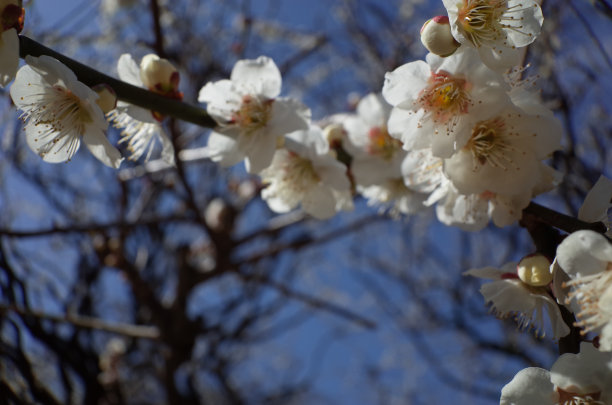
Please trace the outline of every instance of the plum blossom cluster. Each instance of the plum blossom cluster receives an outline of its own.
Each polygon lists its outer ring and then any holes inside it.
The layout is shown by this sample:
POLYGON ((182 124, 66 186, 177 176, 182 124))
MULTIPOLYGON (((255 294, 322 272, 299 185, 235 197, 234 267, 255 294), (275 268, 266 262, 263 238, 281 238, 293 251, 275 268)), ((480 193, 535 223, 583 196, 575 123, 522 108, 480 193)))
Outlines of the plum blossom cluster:
MULTIPOLYGON (((244 162, 246 172, 262 179, 261 197, 275 213, 285 213, 298 208, 317 219, 325 219, 353 207, 353 196, 360 193, 369 203, 398 216, 433 208, 441 223, 479 231, 491 221, 499 227, 514 224, 534 197, 557 186, 561 175, 544 163, 561 144, 562 126, 533 89, 534 80, 522 77, 521 49, 535 41, 543 22, 542 12, 535 0, 442 0, 449 15, 434 17, 423 25, 420 39, 430 52, 424 60, 409 62, 386 74, 381 92, 368 94, 359 101, 354 112, 338 113, 313 123, 310 109, 295 98, 281 96, 282 76, 273 60, 265 56, 236 62, 229 78, 204 84, 197 97, 218 125, 208 135, 206 156, 225 167, 244 162)), ((501 318, 514 317, 522 329, 531 329, 540 337, 549 329, 555 341, 565 337, 573 326, 595 344, 582 343, 580 354, 563 354, 550 371, 532 367, 519 372, 502 391, 501 404, 596 404, 612 402, 612 293, 612 250, 609 211, 612 194, 612 181, 602 177, 587 197, 578 217, 585 222, 603 222, 608 228, 607 236, 591 231, 578 231, 566 237, 552 258, 538 252, 501 266, 469 270, 464 274, 488 280, 479 290, 495 315, 501 318), (568 326, 561 312, 567 310, 576 315, 577 323, 568 326)), ((0 87, 14 80, 9 92, 24 121, 26 144, 47 163, 70 162, 82 143, 102 164, 117 169, 124 160, 121 151, 106 138, 109 122, 122 130, 118 145, 125 145, 128 160, 149 160, 160 144, 160 158, 172 166, 179 155, 163 125, 164 115, 117 99, 113 89, 103 83, 90 89, 69 68, 50 56, 25 57, 26 65, 18 70, 19 40, 24 14, 21 0, 0 0, 0 87)), ((121 55, 116 68, 120 80, 170 99, 182 100, 177 69, 167 60, 150 53, 137 62, 128 54, 121 55)), ((109 12, 134 1, 106 1, 109 12)))
POLYGON ((568 353, 561 355, 549 371, 541 368, 531 367, 522 370, 502 389, 500 405, 565 405, 608 404, 612 402, 612 355, 599 353, 590 343, 582 342, 578 354, 568 353))
POLYGON ((429 205, 437 204, 436 213, 441 222, 473 230, 483 228, 491 218, 497 226, 505 226, 519 219, 522 211, 535 195, 553 188, 559 176, 542 162, 560 147, 561 129, 559 122, 528 87, 530 80, 517 80, 517 70, 503 75, 487 67, 473 48, 461 47, 450 56, 443 58, 430 53, 425 61, 411 62, 386 75, 382 96, 393 106, 388 123, 388 130, 391 136, 401 141, 404 149, 410 152, 419 151, 430 156, 437 164, 411 168, 413 172, 403 172, 405 178, 419 177, 422 172, 434 170, 438 172, 435 178, 438 182, 424 204, 429 205))
MULTIPOLYGON (((226 167, 244 161, 247 172, 260 176, 266 187, 261 195, 273 211, 282 213, 301 205, 305 211, 319 218, 328 218, 338 211, 352 207, 351 194, 360 193, 373 205, 380 205, 395 214, 411 214, 434 205, 441 222, 473 230, 481 229, 491 220, 500 227, 515 222, 533 197, 554 187, 560 176, 543 162, 560 144, 561 126, 529 87, 533 81, 519 79, 523 69, 513 67, 519 62, 517 49, 531 43, 538 34, 543 20, 540 8, 533 2, 466 0, 462 2, 444 2, 449 15, 428 20, 421 31, 423 42, 432 51, 424 61, 410 62, 387 74, 381 94, 370 94, 361 100, 355 113, 337 114, 317 123, 311 121, 310 110, 297 99, 281 96, 282 75, 270 57, 237 61, 228 79, 207 83, 199 92, 198 101, 206 104, 207 113, 219 123, 208 137, 207 156, 226 167)), ((28 121, 26 132, 29 146, 49 163, 71 160, 82 139, 100 161, 117 168, 122 159, 105 138, 106 121, 101 119, 101 112, 122 131, 119 143, 127 146, 129 160, 151 159, 156 145, 161 144, 161 158, 172 166, 175 158, 173 143, 163 127, 163 115, 125 102, 102 103, 103 90, 89 91, 56 60, 51 75, 44 68, 52 63, 46 57, 41 64, 30 57, 25 73, 18 76, 11 94, 28 121), (29 80, 38 74, 45 84, 34 91, 29 80), (45 107, 50 96, 54 102, 58 109, 45 107), (55 79, 61 69, 70 80, 55 79)), ((119 58, 117 69, 120 80, 172 99, 182 99, 178 72, 168 61, 150 53, 137 64, 128 53, 119 58)), ((20 5, 14 0, 3 7, 13 17, 13 26, 23 20, 20 5)))
MULTIPOLYGON (((518 263, 508 263, 499 270, 491 267, 470 270, 464 274, 492 280, 481 287, 480 292, 495 314, 500 317, 514 316, 521 327, 543 331, 546 323, 552 330, 553 338, 557 340, 569 334, 570 330, 560 311, 561 306, 575 315, 576 321, 571 326, 579 329, 583 340, 579 355, 567 353, 562 355, 549 371, 538 368, 530 368, 520 371, 502 391, 500 404, 608 404, 612 399, 612 317, 612 243, 605 235, 589 230, 580 230, 569 235, 558 245, 554 261, 540 254, 528 255, 518 263)), ((582 221, 603 223, 610 232, 609 212, 612 205, 612 181, 602 176, 587 195, 578 216, 582 221)))

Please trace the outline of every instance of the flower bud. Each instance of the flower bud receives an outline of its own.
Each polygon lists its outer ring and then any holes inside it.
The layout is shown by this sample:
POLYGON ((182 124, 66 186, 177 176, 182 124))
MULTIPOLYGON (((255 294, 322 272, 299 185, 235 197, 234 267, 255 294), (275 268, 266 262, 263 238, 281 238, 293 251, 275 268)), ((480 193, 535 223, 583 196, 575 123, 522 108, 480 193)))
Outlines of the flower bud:
POLYGON ((179 74, 175 67, 167 60, 159 57, 154 54, 148 54, 142 58, 140 66, 140 76, 144 85, 152 91, 165 95, 171 95, 177 92, 179 81, 179 74))
POLYGON ((19 33, 23 28, 25 11, 22 6, 22 0, 0 0, 0 33, 13 28, 19 33))
POLYGON ((109 86, 105 84, 99 84, 92 88, 98 95, 98 100, 97 98, 96 103, 105 114, 116 108, 117 98, 115 91, 109 86))
POLYGON ((549 259, 543 255, 539 254, 535 254, 524 257, 517 266, 517 272, 520 279, 525 284, 536 287, 546 286, 552 281, 553 277, 550 268, 551 263, 549 259))
POLYGON ((452 35, 448 17, 446 16, 437 16, 425 22, 420 31, 421 37, 421 41, 426 48, 431 52, 437 55, 444 57, 449 56, 455 52, 460 45, 460 43, 456 41, 452 35))

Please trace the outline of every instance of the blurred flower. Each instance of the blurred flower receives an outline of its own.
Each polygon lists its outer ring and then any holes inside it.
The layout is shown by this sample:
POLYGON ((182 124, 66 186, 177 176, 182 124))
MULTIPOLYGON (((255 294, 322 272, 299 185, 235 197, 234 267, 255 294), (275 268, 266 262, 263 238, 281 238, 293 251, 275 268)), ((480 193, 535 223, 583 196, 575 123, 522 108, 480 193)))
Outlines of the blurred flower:
POLYGON ((364 186, 358 186, 357 191, 367 199, 370 206, 382 206, 383 208, 389 208, 389 212, 392 216, 396 216, 400 214, 413 214, 425 209, 427 207, 423 204, 428 195, 412 190, 406 186, 402 177, 388 179, 376 185, 364 186))
POLYGON ((117 12, 121 8, 128 7, 138 2, 138 0, 102 0, 101 7, 104 14, 111 15, 117 12))
POLYGON ((603 405, 612 403, 612 358, 609 354, 604 355, 593 348, 592 344, 582 341, 579 354, 568 353, 561 355, 553 365, 550 371, 535 367, 529 367, 518 372, 511 382, 503 387, 501 393, 500 405, 603 405))
POLYGON ((21 0, 0 0, 0 88, 5 86, 14 79, 19 63, 19 44, 18 33, 22 30, 24 22, 24 11, 21 0))
POLYGON ((357 106, 357 115, 350 115, 343 120, 343 126, 346 131, 349 142, 342 142, 347 152, 352 156, 351 171, 357 184, 363 186, 376 185, 393 178, 401 178, 401 163, 406 154, 402 147, 401 142, 391 137, 387 131, 387 123, 391 108, 380 95, 372 93, 364 97, 357 106))
POLYGON ((556 261, 563 271, 569 276, 570 280, 564 283, 564 287, 570 287, 571 291, 567 294, 566 303, 573 301, 579 310, 576 315, 579 320, 576 325, 584 328, 583 333, 595 332, 600 334, 600 348, 604 351, 612 351, 612 245, 606 237, 593 231, 581 230, 571 234, 558 246, 556 261))
MULTIPOLYGON (((443 196, 437 201, 436 212, 439 221, 450 226, 457 226, 463 230, 476 231, 483 229, 491 219, 497 227, 508 226, 521 218, 523 208, 527 207, 533 195, 528 191, 514 195, 505 195, 488 191, 477 194, 461 194, 453 187, 451 181, 447 181, 443 184, 446 189, 439 190, 438 196, 443 196)), ((434 202, 432 197, 427 201, 428 205, 434 202)))
POLYGON ((207 104, 207 112, 220 124, 209 136, 208 147, 213 155, 212 160, 227 166, 235 164, 245 159, 246 170, 256 174, 271 164, 277 145, 282 144, 284 134, 299 130, 306 130, 310 121, 310 110, 297 100, 279 97, 282 81, 280 72, 272 59, 262 56, 254 60, 241 60, 237 62, 232 71, 230 79, 207 83, 200 91, 198 100, 207 104))
POLYGON ((547 286, 553 280, 550 271, 550 261, 541 255, 526 256, 519 263, 511 262, 503 265, 501 269, 490 267, 469 270, 463 274, 495 281, 482 285, 480 291, 484 298, 486 303, 491 303, 491 307, 496 316, 503 318, 515 315, 520 328, 534 328, 536 335, 544 336, 544 309, 548 314, 553 334, 553 339, 557 340, 570 332, 569 328, 564 322, 560 311, 547 286))
POLYGON ((532 43, 540 33, 543 20, 541 8, 535 0, 442 0, 449 16, 452 33, 456 40, 462 44, 476 48, 485 64, 496 70, 504 70, 520 63, 520 52, 517 48, 523 47, 532 43))
POLYGON ((284 148, 276 150, 271 165, 261 172, 262 182, 268 186, 262 190, 262 197, 273 211, 281 213, 288 212, 300 204, 305 212, 319 219, 324 219, 333 216, 337 210, 346 205, 344 198, 350 190, 350 182, 346 174, 346 167, 335 159, 329 152, 329 146, 322 133, 321 129, 317 127, 312 127, 308 130, 297 131, 287 135, 284 148))
MULTIPOLYGON (((119 101, 116 108, 108 115, 114 126, 122 128, 120 143, 127 142, 130 153, 129 160, 138 160, 144 155, 147 162, 150 157, 158 141, 162 146, 161 158, 166 162, 174 165, 174 148, 160 121, 164 118, 160 114, 125 102, 119 101)), ((119 59, 117 66, 118 75, 121 80, 138 87, 145 88, 170 98, 181 99, 182 95, 178 90, 178 74, 169 62, 152 54, 147 55, 142 59, 140 68, 129 54, 123 54, 119 59)))
POLYGON ((118 168, 122 160, 119 151, 110 144, 106 137, 105 131, 108 125, 101 110, 97 105, 98 95, 92 90, 77 80, 76 75, 56 59, 43 55, 37 58, 29 56, 25 58, 28 65, 20 69, 10 90, 11 97, 16 106, 23 111, 22 115, 27 121, 25 128, 27 142, 30 148, 48 162, 54 163, 69 161, 78 149, 82 139, 92 154, 107 166, 118 168))

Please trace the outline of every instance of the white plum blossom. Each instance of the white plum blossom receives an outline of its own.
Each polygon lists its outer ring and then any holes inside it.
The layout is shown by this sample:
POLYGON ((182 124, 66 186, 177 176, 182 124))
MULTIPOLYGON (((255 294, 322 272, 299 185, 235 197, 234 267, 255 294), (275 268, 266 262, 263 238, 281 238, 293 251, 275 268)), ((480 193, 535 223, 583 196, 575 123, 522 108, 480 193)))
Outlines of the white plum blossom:
MULTIPOLYGON (((130 153, 129 160, 139 160, 144 154, 145 160, 149 159, 157 142, 161 143, 162 148, 161 155, 162 159, 170 164, 174 164, 174 151, 172 143, 160 122, 163 118, 160 114, 125 102, 120 101, 116 109, 109 114, 114 126, 122 128, 120 143, 127 142, 130 153)), ((153 54, 146 55, 142 60, 140 66, 135 62, 130 54, 122 54, 119 59, 117 66, 117 71, 120 79, 135 86, 147 89, 170 98, 181 99, 182 95, 178 90, 178 72, 168 61, 153 54)))
POLYGON ((364 97, 357 106, 357 115, 347 117, 343 122, 343 126, 346 131, 349 142, 343 142, 346 151, 352 156, 351 167, 351 172, 357 185, 364 186, 376 185, 389 179, 401 178, 401 163, 406 154, 402 147, 401 142, 391 137, 387 131, 387 123, 391 108, 384 100, 381 95, 372 93, 364 97))
POLYGON ((548 285, 552 280, 552 275, 550 271, 550 260, 540 254, 524 257, 519 263, 513 262, 506 263, 499 269, 492 267, 468 270, 465 274, 494 281, 482 285, 480 291, 484 298, 486 303, 491 303, 491 307, 496 316, 503 318, 515 316, 520 328, 533 328, 537 335, 544 336, 544 311, 548 314, 553 335, 553 339, 557 340, 570 332, 569 328, 565 323, 555 300, 550 293, 548 285))
POLYGON ((503 76, 486 67, 473 49, 464 48, 445 58, 429 53, 426 62, 420 61, 410 62, 386 74, 382 93, 387 102, 394 106, 388 125, 389 133, 403 142, 403 147, 407 150, 421 149, 431 147, 435 156, 447 158, 467 143, 475 124, 489 117, 491 110, 498 110, 511 103, 507 92, 509 88, 503 76))
MULTIPOLYGON (((443 223, 450 226, 457 226, 464 230, 473 231, 482 230, 491 219, 495 225, 499 227, 507 226, 519 220, 522 214, 522 210, 528 205, 532 197, 532 193, 528 191, 514 195, 505 195, 488 191, 477 194, 460 194, 450 181, 446 181, 438 195, 444 195, 437 203, 436 212, 438 219, 443 223)), ((430 198, 426 203, 430 204, 435 201, 430 198)))
POLYGON ((552 112, 541 104, 536 93, 526 90, 525 82, 514 83, 510 94, 512 103, 499 108, 491 108, 487 117, 474 123, 469 132, 469 138, 461 149, 444 163, 445 173, 459 191, 464 194, 479 193, 486 191, 509 195, 514 195, 533 189, 545 179, 541 176, 546 172, 540 169, 541 161, 548 158, 560 146, 562 127, 559 121, 552 112))
POLYGON ((262 182, 267 185, 262 191, 261 196, 268 204, 272 211, 280 213, 288 212, 300 204, 305 212, 319 219, 324 219, 332 216, 340 209, 346 206, 346 197, 350 191, 350 182, 346 174, 346 167, 335 159, 329 152, 329 146, 324 137, 321 129, 313 126, 309 129, 292 132, 286 136, 284 147, 276 150, 270 165, 261 172, 262 182))
POLYGON ((530 367, 519 371, 513 379, 502 388, 501 394, 500 405, 603 405, 612 403, 612 355, 599 353, 589 342, 581 342, 579 354, 567 353, 560 356, 552 366, 550 371, 535 367, 530 367))
POLYGON ((229 79, 208 83, 200 90, 198 100, 207 104, 207 112, 220 124, 210 135, 208 144, 213 160, 227 166, 236 164, 244 159, 247 171, 257 173, 270 165, 277 146, 282 143, 284 135, 294 131, 308 129, 310 118, 310 110, 297 100, 279 97, 282 81, 280 72, 272 59, 262 56, 253 60, 241 60, 236 63, 229 79))
POLYGON ((517 48, 524 47, 532 43, 540 33, 543 17, 539 4, 533 0, 442 0, 449 16, 452 33, 456 40, 463 45, 476 48, 485 64, 496 70, 504 70, 520 63, 520 52, 517 48))
POLYGON ((381 206, 384 212, 388 207, 389 212, 392 216, 396 216, 400 214, 413 214, 427 208, 424 204, 428 194, 420 193, 407 187, 402 176, 394 179, 388 179, 377 185, 363 186, 357 186, 357 192, 367 199, 370 206, 381 206))
POLYGON ((579 308, 576 314, 579 321, 576 325, 584 328, 583 333, 594 332, 599 334, 599 342, 601 351, 612 351, 612 245, 606 237, 593 231, 587 230, 581 230, 571 234, 558 246, 556 262, 570 279, 564 283, 564 287, 570 287, 571 291, 567 294, 566 303, 573 303, 572 308, 579 308))
POLYGON ((103 113, 97 104, 98 96, 93 90, 77 80, 76 75, 67 67, 52 57, 44 55, 37 57, 26 56, 27 65, 20 69, 10 90, 11 97, 15 105, 23 111, 22 117, 26 120, 25 130, 28 146, 46 162, 56 163, 70 160, 79 148, 81 139, 93 155, 107 166, 118 168, 122 160, 119 151, 111 145, 105 134, 108 124, 103 113))
POLYGON ((145 122, 135 119, 127 113, 115 110, 108 114, 114 126, 122 128, 119 144, 127 142, 130 153, 129 159, 134 161, 138 160, 144 155, 147 162, 151 156, 157 141, 161 143, 162 148, 161 153, 161 158, 170 165, 174 165, 174 149, 171 140, 159 122, 145 122))
POLYGON ((24 11, 21 0, 0 0, 0 87, 5 87, 9 82, 13 80, 17 71, 19 64, 19 44, 18 33, 23 29, 24 11))

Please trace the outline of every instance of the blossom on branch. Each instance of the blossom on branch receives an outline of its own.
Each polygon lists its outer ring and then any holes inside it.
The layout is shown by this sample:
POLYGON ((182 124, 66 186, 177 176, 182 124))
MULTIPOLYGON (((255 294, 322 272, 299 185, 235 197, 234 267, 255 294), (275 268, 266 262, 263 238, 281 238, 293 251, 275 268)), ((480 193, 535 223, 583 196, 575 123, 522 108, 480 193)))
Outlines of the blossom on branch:
POLYGON ((305 212, 319 219, 325 219, 331 217, 339 210, 347 208, 346 196, 350 194, 350 182, 346 174, 346 167, 335 159, 329 152, 329 146, 324 137, 321 129, 313 126, 309 129, 292 132, 286 136, 284 148, 277 149, 269 166, 261 172, 262 182, 268 185, 261 192, 262 197, 274 212, 285 213, 300 205, 305 212))
POLYGON ((69 161, 79 148, 81 139, 95 157, 107 166, 118 168, 123 159, 118 150, 109 143, 105 133, 108 126, 103 113, 97 104, 99 97, 93 90, 77 80, 76 75, 64 65, 52 57, 44 55, 37 57, 26 56, 27 65, 18 71, 10 92, 14 104, 23 111, 22 117, 26 120, 25 130, 28 147, 41 156, 44 161, 54 163, 69 161))
POLYGON ((517 48, 525 47, 533 42, 539 34, 543 21, 542 11, 538 3, 533 0, 442 0, 449 16, 452 33, 455 39, 463 45, 476 48, 483 62, 493 69, 502 71, 520 64, 520 52, 517 48))
POLYGON ((571 234, 558 246, 556 262, 569 278, 562 286, 571 288, 564 303, 572 304, 572 308, 577 308, 576 315, 579 320, 576 325, 584 328, 583 333, 594 332, 599 334, 599 342, 601 351, 612 351, 612 245, 606 237, 593 231, 581 230, 571 234))
POLYGON ((357 114, 344 117, 343 126, 347 134, 348 142, 342 142, 346 150, 352 157, 351 171, 357 184, 363 186, 377 185, 386 180, 394 178, 401 178, 401 163, 406 154, 400 141, 390 136, 387 131, 387 123, 391 108, 380 95, 372 93, 364 97, 357 106, 357 114))
POLYGON ((523 258, 519 263, 511 262, 503 265, 501 269, 490 267, 468 270, 465 274, 494 281, 482 285, 480 291, 484 298, 486 303, 491 303, 491 307, 496 316, 503 318, 514 316, 522 329, 533 328, 537 335, 544 336, 544 311, 547 312, 553 334, 553 339, 557 340, 570 332, 569 328, 565 323, 556 302, 552 296, 548 286, 552 280, 552 275, 550 271, 550 261, 542 255, 533 255, 523 258))
POLYGON ((271 164, 277 145, 282 145, 284 136, 290 132, 308 129, 310 120, 310 110, 300 102, 294 99, 279 97, 282 81, 280 72, 272 59, 262 56, 253 60, 241 60, 236 63, 229 79, 208 83, 200 90, 198 100, 207 104, 207 111, 220 125, 210 134, 208 145, 213 160, 227 166, 235 165, 244 159, 247 171, 254 173, 259 173, 271 164))
POLYGON ((14 79, 19 63, 19 43, 18 34, 23 29, 24 19, 24 11, 21 0, 0 0, 0 87, 5 87, 8 83, 14 79))
POLYGON ((501 109, 511 103, 507 92, 509 88, 503 76, 486 67, 473 49, 463 48, 445 59, 431 53, 427 55, 427 62, 419 61, 410 62, 386 74, 382 93, 387 102, 394 106, 388 125, 390 135, 401 140, 406 151, 431 147, 435 157, 449 157, 467 143, 473 127, 476 123, 489 117, 491 110, 501 109))
MULTIPOLYGON (((174 164, 174 151, 172 143, 161 123, 163 116, 156 112, 124 102, 119 101, 116 109, 108 115, 114 126, 123 128, 121 133, 122 137, 119 143, 127 142, 131 153, 129 159, 138 160, 145 154, 145 160, 149 160, 156 143, 160 142, 162 147, 161 156, 164 161, 170 164, 174 164)), ((117 71, 120 79, 135 86, 147 89, 169 98, 182 100, 182 93, 178 92, 179 75, 175 68, 168 61, 153 54, 146 55, 138 66, 130 54, 122 54, 117 65, 117 71)))
POLYGON ((599 353, 590 343, 582 342, 580 346, 580 354, 564 353, 553 365, 550 371, 535 367, 530 367, 519 371, 513 379, 502 388, 501 394, 500 405, 588 405, 603 405, 612 403, 612 355, 599 353))

